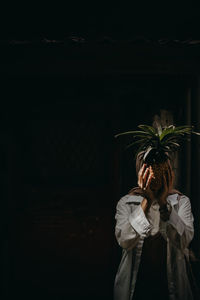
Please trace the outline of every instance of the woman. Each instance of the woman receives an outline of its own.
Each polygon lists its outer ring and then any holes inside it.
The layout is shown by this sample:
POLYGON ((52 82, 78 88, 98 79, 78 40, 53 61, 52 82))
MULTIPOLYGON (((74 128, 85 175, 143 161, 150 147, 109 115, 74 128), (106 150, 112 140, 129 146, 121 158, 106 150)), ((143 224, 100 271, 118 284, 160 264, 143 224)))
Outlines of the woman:
POLYGON ((144 299, 165 300, 193 300, 191 288, 187 273, 188 246, 193 237, 194 232, 193 225, 193 217, 189 198, 178 191, 173 189, 174 173, 168 160, 168 172, 162 174, 162 188, 153 186, 154 173, 151 166, 146 165, 138 156, 136 163, 136 167, 138 175, 138 187, 133 189, 118 202, 116 212, 116 224, 115 233, 117 241, 122 248, 122 257, 115 280, 114 295, 114 300, 140 300, 144 299))

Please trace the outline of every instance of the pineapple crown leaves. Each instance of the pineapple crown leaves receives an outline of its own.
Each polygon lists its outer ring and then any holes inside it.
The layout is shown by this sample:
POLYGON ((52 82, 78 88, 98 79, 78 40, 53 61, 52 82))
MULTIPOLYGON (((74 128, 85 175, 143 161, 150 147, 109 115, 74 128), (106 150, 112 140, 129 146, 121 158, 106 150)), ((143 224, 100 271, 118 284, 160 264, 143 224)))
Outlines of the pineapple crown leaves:
POLYGON ((134 146, 138 146, 136 153, 136 157, 139 152, 144 151, 144 160, 149 156, 156 156, 161 158, 159 159, 165 159, 169 158, 168 154, 172 153, 178 150, 182 141, 189 136, 190 137, 192 133, 200 136, 200 133, 193 131, 193 126, 186 125, 182 126, 175 127, 174 125, 167 126, 162 128, 160 124, 155 128, 148 125, 140 125, 137 127, 141 130, 123 132, 116 135, 115 136, 116 139, 120 136, 132 135, 133 141, 125 148, 129 148, 134 146))

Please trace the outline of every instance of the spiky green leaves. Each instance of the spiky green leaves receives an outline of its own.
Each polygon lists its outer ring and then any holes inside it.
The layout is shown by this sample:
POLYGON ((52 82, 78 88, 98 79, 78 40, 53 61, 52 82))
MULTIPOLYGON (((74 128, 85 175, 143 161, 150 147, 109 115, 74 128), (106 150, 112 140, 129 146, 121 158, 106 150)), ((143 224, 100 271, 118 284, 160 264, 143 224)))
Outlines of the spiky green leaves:
POLYGON ((177 151, 180 146, 181 141, 192 134, 191 133, 195 134, 200 135, 200 133, 194 132, 192 126, 185 125, 176 127, 172 125, 163 128, 160 126, 156 128, 148 125, 140 125, 137 127, 141 130, 129 131, 115 135, 116 138, 120 136, 127 135, 131 136, 133 139, 131 143, 126 148, 137 146, 136 157, 139 152, 144 151, 144 160, 151 160, 155 161, 157 156, 157 160, 165 160, 169 157, 165 153, 171 153, 177 151))

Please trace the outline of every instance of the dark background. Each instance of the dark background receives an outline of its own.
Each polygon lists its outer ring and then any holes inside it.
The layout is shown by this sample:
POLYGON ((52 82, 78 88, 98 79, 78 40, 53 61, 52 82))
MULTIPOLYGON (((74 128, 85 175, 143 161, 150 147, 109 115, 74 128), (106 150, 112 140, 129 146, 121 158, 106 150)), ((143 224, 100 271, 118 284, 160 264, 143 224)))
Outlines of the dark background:
POLYGON ((152 2, 143 0, 141 1, 125 1, 121 2, 113 1, 76 1, 63 2, 61 1, 54 2, 40 1, 31 1, 27 2, 19 1, 7 1, 1 5, 1 32, 2 38, 18 37, 25 38, 50 36, 56 38, 62 37, 73 33, 82 34, 86 36, 95 37, 99 35, 106 35, 119 38, 129 39, 135 35, 144 35, 149 38, 165 38, 183 38, 198 37, 200 24, 199 17, 199 5, 198 1, 158 1, 156 0, 152 2))
MULTIPOLYGON (((142 123, 151 124, 154 116, 164 110, 170 112, 176 125, 189 124, 195 125, 196 130, 200 130, 200 60, 199 11, 197 5, 187 2, 166 2, 150 4, 142 1, 136 5, 98 2, 88 3, 66 3, 65 7, 58 3, 38 3, 30 1, 26 4, 18 3, 6 3, 1 11, 0 68, 1 82, 1 206, 1 250, 2 299, 12 299, 17 296, 23 299, 105 299, 112 300, 113 282, 119 262, 121 253, 114 236, 114 218, 116 202, 136 183, 133 155, 131 151, 123 152, 123 142, 117 142, 114 138, 115 134, 128 129, 136 129, 137 125, 142 123)), ((186 143, 179 153, 178 187, 191 198, 192 207, 195 218, 195 237, 191 247, 198 260, 200 251, 199 229, 200 213, 199 166, 200 158, 198 137, 194 137, 190 144, 186 143)), ((193 262, 193 267, 197 280, 199 275, 199 260, 193 262)))

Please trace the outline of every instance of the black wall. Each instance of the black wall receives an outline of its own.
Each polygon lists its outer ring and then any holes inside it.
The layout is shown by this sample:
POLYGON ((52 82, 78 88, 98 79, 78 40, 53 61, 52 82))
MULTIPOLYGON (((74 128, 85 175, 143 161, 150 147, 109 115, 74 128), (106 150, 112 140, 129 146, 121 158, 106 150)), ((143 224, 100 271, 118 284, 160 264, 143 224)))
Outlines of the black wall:
MULTIPOLYGON (((7 49, 12 60, 4 62, 1 72, 3 76, 2 83, 1 126, 1 145, 2 157, 1 161, 2 205, 1 272, 4 278, 2 293, 5 298, 12 299, 17 295, 23 299, 94 299, 112 299, 113 282, 120 259, 121 251, 114 238, 114 218, 116 202, 136 184, 136 180, 133 155, 131 151, 124 151, 124 142, 113 139, 115 134, 125 130, 136 129, 138 124, 152 124, 154 114, 159 114, 161 109, 170 110, 177 126, 185 123, 187 114, 187 91, 191 86, 195 92, 197 87, 191 85, 194 75, 189 76, 180 70, 174 71, 173 67, 174 60, 169 57, 161 63, 155 54, 154 60, 142 59, 146 48, 139 54, 140 58, 135 66, 130 55, 131 50, 127 47, 128 56, 118 60, 120 53, 116 51, 114 59, 110 62, 114 48, 107 45, 101 46, 104 52, 100 52, 98 45, 86 48, 72 45, 68 48, 47 47, 43 45, 37 47, 33 45, 28 46, 12 47, 7 49)), ((184 189, 184 181, 180 181, 180 189, 184 189)), ((126 49, 118 47, 125 53, 126 49)), ((196 200, 191 199, 194 206, 196 200)))

